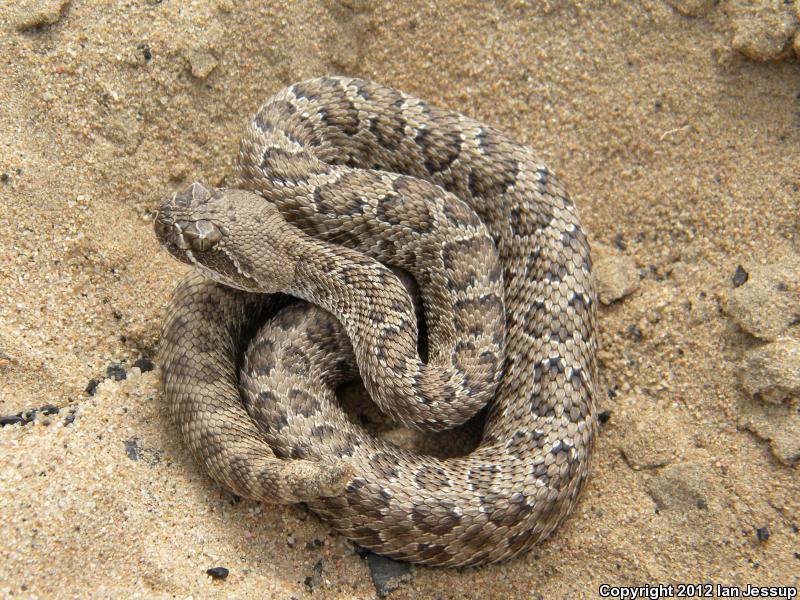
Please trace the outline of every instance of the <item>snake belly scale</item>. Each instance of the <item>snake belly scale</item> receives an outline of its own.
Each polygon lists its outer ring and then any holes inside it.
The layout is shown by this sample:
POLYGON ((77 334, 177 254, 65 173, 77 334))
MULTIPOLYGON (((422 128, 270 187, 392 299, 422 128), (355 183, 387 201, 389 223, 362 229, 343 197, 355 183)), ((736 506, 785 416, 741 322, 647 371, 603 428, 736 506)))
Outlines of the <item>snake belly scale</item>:
POLYGON ((343 535, 380 554, 429 565, 458 566, 492 563, 518 555, 550 534, 573 508, 587 476, 596 428, 596 345, 595 300, 588 243, 567 190, 533 152, 490 127, 374 82, 341 77, 325 77, 294 84, 269 99, 247 125, 231 189, 210 190, 198 183, 164 202, 155 221, 157 237, 174 256, 195 268, 177 288, 168 308, 159 355, 163 388, 174 420, 192 453, 214 478, 239 495, 272 502, 305 502, 343 535), (334 398, 335 386, 358 373, 380 410, 408 427, 437 431, 462 424, 488 403, 480 444, 467 455, 444 459, 411 452, 369 434, 349 420, 334 398), (418 282, 428 333, 427 360, 417 354, 418 329, 411 302, 398 278, 383 264, 408 270, 418 282))

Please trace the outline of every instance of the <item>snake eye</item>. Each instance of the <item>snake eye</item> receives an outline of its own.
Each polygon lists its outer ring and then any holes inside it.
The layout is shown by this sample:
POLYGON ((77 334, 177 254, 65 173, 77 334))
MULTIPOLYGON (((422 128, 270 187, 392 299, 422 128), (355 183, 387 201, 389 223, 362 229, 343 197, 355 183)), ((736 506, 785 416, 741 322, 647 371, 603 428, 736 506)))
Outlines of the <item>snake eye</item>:
POLYGON ((183 235, 189 242, 193 250, 200 252, 204 252, 209 250, 221 239, 222 235, 218 227, 210 221, 206 220, 200 220, 190 223, 183 231, 183 235))

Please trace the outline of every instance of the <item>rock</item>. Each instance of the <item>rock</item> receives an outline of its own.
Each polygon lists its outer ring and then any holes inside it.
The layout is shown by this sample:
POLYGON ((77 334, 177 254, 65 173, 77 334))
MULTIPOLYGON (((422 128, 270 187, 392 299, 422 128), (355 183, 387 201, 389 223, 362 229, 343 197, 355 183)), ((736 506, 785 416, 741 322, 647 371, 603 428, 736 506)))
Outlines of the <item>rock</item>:
POLYGON ((762 401, 773 404, 778 404, 792 397, 800 397, 800 341, 792 338, 782 338, 775 342, 762 345, 746 352, 740 373, 741 382, 746 392, 753 397, 757 396, 762 401))
POLYGON ((409 581, 411 577, 408 564, 396 561, 370 552, 366 556, 367 563, 371 574, 372 580, 379 597, 383 598, 409 581))
POLYGON ((774 341, 788 330, 790 326, 800 320, 800 257, 791 253, 786 260, 763 266, 757 265, 744 267, 748 274, 747 281, 738 286, 730 288, 723 308, 744 330, 756 337, 769 341, 774 341))
POLYGON ((223 580, 228 577, 229 571, 226 567, 215 567, 207 569, 206 573, 214 579, 219 580, 223 580))
POLYGON ((311 576, 307 576, 304 580, 304 584, 309 592, 313 592, 315 587, 318 586, 322 579, 321 575, 323 567, 323 560, 319 558, 313 567, 313 572, 311 576))
POLYGON ((23 31, 37 27, 54 24, 59 21, 70 0, 24 0, 16 3, 16 7, 12 15, 12 22, 17 30, 23 31))
POLYGON ((597 285, 599 299, 603 304, 607 305, 630 294, 639 287, 639 274, 634 260, 630 257, 622 254, 617 250, 602 244, 593 244, 593 250, 595 254, 594 267, 594 274, 597 285))
POLYGON ((708 510, 709 505, 715 505, 713 494, 716 486, 709 486, 713 468, 711 462, 700 460, 696 460, 667 466, 659 472, 646 483, 646 488, 660 511, 677 511, 682 512, 704 510, 708 510))
POLYGON ((190 51, 187 57, 192 75, 199 79, 204 79, 208 77, 213 70, 217 67, 218 63, 217 59, 209 52, 205 51, 190 51))
POLYGON ((14 415, 10 415, 0 416, 0 428, 8 425, 22 424, 26 424, 26 420, 22 416, 21 414, 16 414, 14 415))
POLYGON ((118 381, 124 380, 127 378, 127 374, 125 368, 120 364, 115 363, 110 365, 106 369, 106 377, 118 381))
POLYGON ((154 363, 148 358, 144 357, 136 360, 133 364, 133 366, 139 368, 141 373, 152 371, 154 368, 154 363))
POLYGON ((320 539, 316 538, 312 540, 308 542, 307 542, 305 546, 306 550, 315 550, 323 546, 324 545, 324 541, 320 539))
POLYGON ((127 440, 123 442, 126 454, 130 460, 134 461, 138 461, 140 457, 140 450, 138 444, 138 440, 127 440))
POLYGON ((749 277, 749 273, 740 265, 738 265, 732 277, 732 284, 735 289, 739 287, 748 281, 749 277))
POLYGON ((626 432, 621 438, 618 447, 628 465, 635 470, 651 469, 664 466, 673 461, 675 457, 675 449, 686 445, 682 437, 678 440, 673 433, 679 436, 685 428, 677 422, 671 412, 658 406, 649 398, 642 396, 635 396, 624 400, 615 413, 619 418, 615 422, 626 432))
POLYGON ((699 17, 704 15, 716 4, 715 0, 667 0, 668 4, 683 15, 694 17, 699 17))
POLYGON ((767 527, 760 527, 755 530, 757 539, 760 542, 766 542, 769 538, 769 531, 767 527))
POLYGON ((800 400, 796 400, 779 404, 767 404, 751 398, 742 401, 739 405, 739 417, 738 424, 740 428, 750 431, 763 440, 769 441, 771 453, 783 464, 790 465, 800 463, 800 400))
POLYGON ((733 34, 731 45, 736 50, 752 60, 761 61, 775 60, 781 58, 789 53, 792 40, 797 28, 797 21, 790 4, 776 0, 740 0, 733 3, 730 8, 733 34))

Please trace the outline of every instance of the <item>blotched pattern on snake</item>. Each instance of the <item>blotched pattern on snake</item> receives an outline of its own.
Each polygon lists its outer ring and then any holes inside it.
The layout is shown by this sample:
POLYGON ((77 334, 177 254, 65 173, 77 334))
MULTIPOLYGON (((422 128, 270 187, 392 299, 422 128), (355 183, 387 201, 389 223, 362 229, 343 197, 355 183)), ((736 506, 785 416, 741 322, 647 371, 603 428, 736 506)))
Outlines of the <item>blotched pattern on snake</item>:
POLYGON ((247 126, 232 188, 211 190, 198 183, 163 203, 156 220, 156 235, 172 254, 195 268, 176 291, 168 309, 159 356, 164 391, 174 419, 193 454, 214 478, 241 496, 275 502, 305 502, 348 538, 379 553, 414 562, 447 566, 483 564, 514 557, 551 533, 572 509, 587 475, 595 431, 596 363, 595 297, 588 244, 573 204, 563 186, 531 150, 490 127, 374 82, 331 76, 295 84, 267 100, 247 126), (407 451, 368 434, 346 417, 333 395, 336 385, 359 373, 372 399, 395 421, 423 430, 442 430, 464 422, 489 403, 480 445, 467 455, 444 460, 407 451), (407 270, 418 282, 427 328, 427 357, 418 355, 418 327, 410 298, 395 274, 386 265, 407 270))

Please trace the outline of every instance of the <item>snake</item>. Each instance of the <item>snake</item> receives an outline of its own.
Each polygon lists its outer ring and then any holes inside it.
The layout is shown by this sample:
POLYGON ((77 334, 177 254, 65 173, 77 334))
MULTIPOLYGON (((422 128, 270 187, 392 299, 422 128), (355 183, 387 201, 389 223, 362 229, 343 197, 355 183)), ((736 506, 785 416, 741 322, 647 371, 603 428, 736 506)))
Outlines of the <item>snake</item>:
POLYGON ((450 568, 488 564, 516 557, 550 535, 573 509, 586 482, 597 429, 596 299, 588 240, 567 190, 535 152, 494 128, 376 82, 347 77, 321 77, 293 84, 266 100, 246 126, 230 185, 218 189, 197 182, 163 200, 154 219, 155 236, 172 256, 192 267, 168 302, 158 353, 161 384, 171 417, 191 453, 213 479, 240 496, 275 503, 302 502, 355 544, 394 559, 450 568), (337 386, 360 376, 373 403, 391 420, 420 431, 441 431, 477 421, 481 439, 469 452, 447 457, 406 449, 366 430, 336 401, 337 386), (421 318, 396 270, 408 272, 420 290, 421 318))

